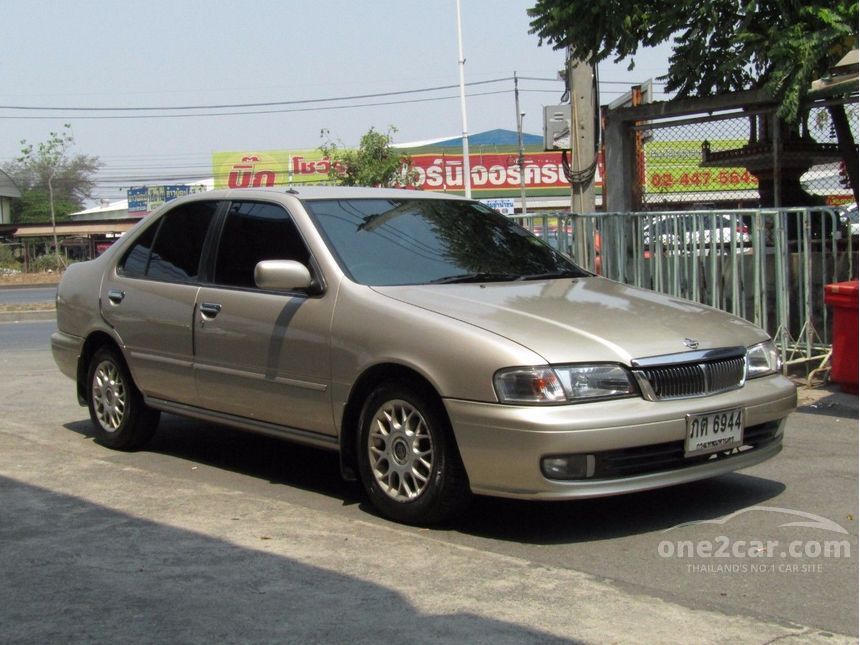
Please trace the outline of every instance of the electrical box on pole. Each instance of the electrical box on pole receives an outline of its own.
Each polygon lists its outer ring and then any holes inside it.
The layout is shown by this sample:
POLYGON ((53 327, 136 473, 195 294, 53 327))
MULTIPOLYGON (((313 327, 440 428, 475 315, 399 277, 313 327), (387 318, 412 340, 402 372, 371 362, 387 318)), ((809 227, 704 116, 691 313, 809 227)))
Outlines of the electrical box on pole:
POLYGON ((544 106, 543 130, 544 134, 544 149, 548 151, 557 150, 570 150, 570 105, 544 106))

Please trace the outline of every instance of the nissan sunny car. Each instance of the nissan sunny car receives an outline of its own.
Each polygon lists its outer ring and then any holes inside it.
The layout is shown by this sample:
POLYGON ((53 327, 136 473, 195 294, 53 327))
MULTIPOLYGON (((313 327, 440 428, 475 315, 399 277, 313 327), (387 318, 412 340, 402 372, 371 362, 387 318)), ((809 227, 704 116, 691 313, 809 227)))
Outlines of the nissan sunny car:
POLYGON ((767 334, 750 323, 706 306, 621 284, 590 274, 510 220, 477 202, 446 195, 386 189, 302 188, 287 191, 257 190, 214 191, 174 200, 143 220, 98 259, 69 266, 58 289, 58 330, 52 337, 53 354, 61 371, 76 381, 79 402, 88 407, 99 443, 126 451, 142 447, 155 431, 161 412, 183 415, 338 451, 343 477, 360 480, 373 504, 388 518, 415 524, 437 523, 464 511, 472 494, 518 498, 567 500, 639 491, 711 477, 760 463, 781 451, 784 422, 797 403, 794 385, 782 375, 779 356, 767 334))

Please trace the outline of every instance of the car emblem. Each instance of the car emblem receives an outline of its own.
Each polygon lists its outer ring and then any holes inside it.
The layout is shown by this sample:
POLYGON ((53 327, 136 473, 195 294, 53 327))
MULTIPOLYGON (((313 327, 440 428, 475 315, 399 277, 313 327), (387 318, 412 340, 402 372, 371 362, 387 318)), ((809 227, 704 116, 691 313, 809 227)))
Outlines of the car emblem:
POLYGON ((698 348, 700 343, 696 340, 689 338, 685 338, 683 342, 689 348, 694 350, 698 348))

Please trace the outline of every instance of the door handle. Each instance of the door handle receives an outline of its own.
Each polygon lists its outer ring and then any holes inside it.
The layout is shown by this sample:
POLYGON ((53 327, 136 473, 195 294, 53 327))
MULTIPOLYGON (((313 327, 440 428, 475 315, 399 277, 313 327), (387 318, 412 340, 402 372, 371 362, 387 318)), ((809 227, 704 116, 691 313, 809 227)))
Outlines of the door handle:
POLYGON ((222 304, 212 303, 202 303, 200 307, 201 314, 206 318, 215 318, 220 312, 222 308, 222 304))
POLYGON ((108 291, 107 297, 112 303, 116 305, 120 304, 126 295, 124 291, 116 289, 112 289, 108 291))

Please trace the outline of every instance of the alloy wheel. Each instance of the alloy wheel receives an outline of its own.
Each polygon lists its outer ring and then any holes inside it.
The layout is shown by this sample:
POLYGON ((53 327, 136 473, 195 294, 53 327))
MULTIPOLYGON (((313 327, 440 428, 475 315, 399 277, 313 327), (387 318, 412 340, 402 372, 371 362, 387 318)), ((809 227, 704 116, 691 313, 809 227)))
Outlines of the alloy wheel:
POLYGON ((377 484, 388 497, 399 502, 408 502, 420 496, 428 487, 433 469, 434 449, 431 433, 426 421, 417 408, 404 400, 391 400, 379 408, 371 421, 367 442, 367 448, 372 473, 377 484))
POLYGON ((116 364, 110 361, 103 361, 98 365, 93 376, 92 391, 92 396, 95 414, 102 428, 108 432, 114 432, 118 430, 124 419, 128 401, 126 387, 121 373, 116 364))

